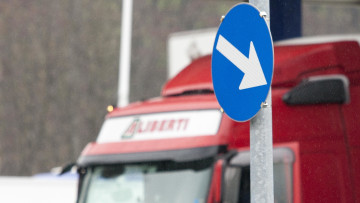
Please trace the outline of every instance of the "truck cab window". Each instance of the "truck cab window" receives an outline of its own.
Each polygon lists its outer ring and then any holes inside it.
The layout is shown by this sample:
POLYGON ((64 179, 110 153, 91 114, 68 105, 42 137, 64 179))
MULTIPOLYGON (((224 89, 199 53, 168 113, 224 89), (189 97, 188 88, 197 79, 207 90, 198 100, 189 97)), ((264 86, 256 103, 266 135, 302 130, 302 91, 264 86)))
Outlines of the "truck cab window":
POLYGON ((225 184, 224 203, 245 203, 250 202, 250 167, 248 166, 246 167, 230 166, 226 168, 225 175, 225 184))
POLYGON ((100 203, 104 202, 113 203, 163 203, 168 202, 181 203, 206 202, 207 195, 211 180, 213 158, 184 162, 164 161, 158 162, 128 163, 113 165, 102 165, 89 167, 88 172, 85 176, 83 186, 80 197, 79 203, 100 203))
MULTIPOLYGON (((242 151, 235 156, 231 159, 229 165, 226 167, 224 177, 224 195, 223 197, 224 203, 250 203, 250 151, 242 151), (234 188, 239 188, 235 190, 234 188)), ((276 203, 289 203, 293 202, 293 164, 295 159, 294 154, 290 148, 274 148, 274 197, 276 203)))

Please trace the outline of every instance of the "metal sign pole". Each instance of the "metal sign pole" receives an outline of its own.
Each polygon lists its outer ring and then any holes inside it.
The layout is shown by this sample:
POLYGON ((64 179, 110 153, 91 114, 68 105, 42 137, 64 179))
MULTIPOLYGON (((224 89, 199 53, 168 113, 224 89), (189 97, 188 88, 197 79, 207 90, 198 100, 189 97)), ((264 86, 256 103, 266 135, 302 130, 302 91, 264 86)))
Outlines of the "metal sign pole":
MULTIPOLYGON (((274 201, 273 169, 273 155, 272 132, 272 110, 271 91, 270 87, 266 101, 262 106, 262 108, 254 118, 250 122, 250 170, 251 192, 251 203, 273 203, 274 201)), ((249 2, 258 8, 261 12, 265 12, 267 15, 263 17, 266 19, 268 27, 270 26, 270 11, 269 0, 249 0, 249 2)))
POLYGON ((133 0, 123 0, 122 9, 122 14, 121 41, 119 63, 119 71, 118 92, 117 107, 123 107, 129 104, 130 79, 130 74, 131 52, 131 44, 132 22, 132 16, 133 0))

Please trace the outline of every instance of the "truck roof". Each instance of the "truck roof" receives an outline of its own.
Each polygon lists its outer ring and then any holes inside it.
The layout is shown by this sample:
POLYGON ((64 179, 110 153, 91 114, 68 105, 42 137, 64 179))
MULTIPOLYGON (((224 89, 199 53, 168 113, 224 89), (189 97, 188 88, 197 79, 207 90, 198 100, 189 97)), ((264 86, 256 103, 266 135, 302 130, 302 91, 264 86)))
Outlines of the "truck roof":
POLYGON ((113 111, 108 114, 107 117, 116 117, 129 115, 146 114, 161 112, 192 110, 197 109, 220 109, 220 106, 217 101, 214 95, 210 94, 196 94, 192 95, 188 95, 187 97, 158 97, 150 99, 145 101, 133 103, 125 107, 121 108, 117 108, 113 111))
POLYGON ((283 40, 276 42, 275 41, 275 46, 281 46, 296 45, 317 44, 334 42, 345 41, 358 41, 356 42, 360 43, 360 34, 342 34, 340 35, 325 35, 311 36, 295 38, 283 40))
MULTIPOLYGON (((292 45, 290 40, 285 45, 280 43, 274 47, 274 56, 275 60, 274 69, 274 73, 272 85, 274 87, 291 87, 295 85, 310 74, 314 75, 319 74, 348 73, 356 70, 356 68, 360 66, 360 57, 358 57, 360 50, 359 43, 356 41, 336 41, 313 44, 300 44, 295 41, 292 45)), ((166 96, 177 95, 186 93, 206 91, 213 91, 211 72, 211 56, 209 55, 195 60, 172 79, 167 82, 163 87, 161 95, 166 96)))

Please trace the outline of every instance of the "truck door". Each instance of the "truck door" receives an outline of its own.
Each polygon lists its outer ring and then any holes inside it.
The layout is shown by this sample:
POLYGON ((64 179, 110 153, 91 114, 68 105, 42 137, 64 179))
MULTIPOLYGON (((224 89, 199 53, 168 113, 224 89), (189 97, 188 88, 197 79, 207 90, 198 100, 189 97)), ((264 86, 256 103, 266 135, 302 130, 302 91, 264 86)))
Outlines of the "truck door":
MULTIPOLYGON (((275 203, 295 203, 300 202, 299 166, 296 145, 283 146, 275 147, 273 161, 274 159, 274 193, 275 203)), ((245 203, 250 202, 250 150, 239 150, 238 153, 229 160, 224 172, 224 184, 223 203, 245 203)))

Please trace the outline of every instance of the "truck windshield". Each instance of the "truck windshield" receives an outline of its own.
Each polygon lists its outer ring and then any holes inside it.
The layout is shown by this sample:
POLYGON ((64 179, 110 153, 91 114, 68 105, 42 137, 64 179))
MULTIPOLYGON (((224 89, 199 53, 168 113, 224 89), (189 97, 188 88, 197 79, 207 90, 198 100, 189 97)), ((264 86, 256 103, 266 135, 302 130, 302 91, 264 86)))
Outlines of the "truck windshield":
POLYGON ((179 203, 201 203, 206 202, 207 195, 210 183, 213 159, 207 159, 203 160, 186 162, 155 162, 132 164, 111 165, 103 166, 95 166, 88 169, 83 181, 79 203, 166 203, 170 202, 179 203))

